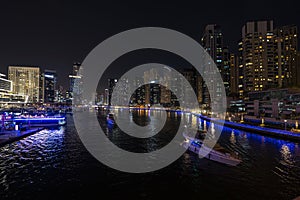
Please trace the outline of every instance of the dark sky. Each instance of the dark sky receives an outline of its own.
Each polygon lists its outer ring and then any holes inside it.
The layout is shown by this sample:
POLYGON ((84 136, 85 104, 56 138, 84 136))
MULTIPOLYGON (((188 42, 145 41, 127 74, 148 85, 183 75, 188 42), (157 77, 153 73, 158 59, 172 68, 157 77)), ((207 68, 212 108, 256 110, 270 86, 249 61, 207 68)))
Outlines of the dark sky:
POLYGON ((167 1, 161 2, 149 1, 117 1, 111 2, 93 1, 64 1, 60 0, 26 1, 12 1, 1 2, 0 9, 0 72, 7 74, 7 66, 15 64, 40 66, 44 69, 55 69, 59 74, 59 84, 67 86, 67 75, 71 72, 73 62, 77 61, 82 62, 91 49, 108 37, 128 29, 146 26, 156 26, 174 29, 190 36, 199 42, 205 25, 211 23, 221 24, 224 34, 224 41, 234 53, 237 49, 236 45, 241 36, 241 27, 248 21, 266 19, 273 19, 276 25, 300 24, 300 10, 295 1, 286 0, 279 3, 275 1, 249 1, 203 1, 199 0, 194 2, 182 1, 167 1))

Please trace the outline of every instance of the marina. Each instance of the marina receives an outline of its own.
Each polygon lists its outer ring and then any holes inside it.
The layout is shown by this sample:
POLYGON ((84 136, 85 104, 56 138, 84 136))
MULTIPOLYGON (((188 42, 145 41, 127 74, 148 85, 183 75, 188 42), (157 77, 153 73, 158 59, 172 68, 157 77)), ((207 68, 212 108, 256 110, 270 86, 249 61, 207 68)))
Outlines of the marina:
MULTIPOLYGON (((89 195, 103 195, 108 196, 112 199, 126 198, 142 198, 146 195, 152 198, 163 198, 171 195, 162 196, 162 194, 170 194, 179 198, 195 199, 201 197, 211 199, 272 199, 276 200, 287 199, 292 199, 300 193, 299 187, 300 181, 299 175, 300 171, 300 148, 298 143, 239 130, 228 127, 224 127, 218 142, 225 149, 237 152, 242 162, 235 166, 228 165, 205 158, 201 159, 198 155, 191 151, 187 151, 176 161, 168 167, 154 172, 143 174, 130 174, 117 171, 102 164, 92 157, 82 144, 78 137, 72 117, 68 116, 66 125, 51 129, 47 128, 29 136, 1 147, 0 160, 0 191, 1 199, 27 199, 38 198, 42 199, 67 198, 82 199, 89 195), (128 190, 128 186, 135 188, 138 194, 128 190)), ((206 131, 221 128, 215 123, 213 127, 210 122, 192 115, 172 112, 167 117, 166 125, 156 137, 144 141, 129 139, 118 127, 114 127, 107 136, 112 141, 117 145, 132 152, 152 151, 168 143, 176 131, 181 119, 187 120, 206 131)), ((142 111, 135 111, 133 117, 143 122, 147 122, 149 113, 142 111)), ((100 125, 105 130, 107 126, 107 112, 101 111, 98 115, 100 125)), ((150 115, 158 115, 160 111, 151 111, 150 115)))

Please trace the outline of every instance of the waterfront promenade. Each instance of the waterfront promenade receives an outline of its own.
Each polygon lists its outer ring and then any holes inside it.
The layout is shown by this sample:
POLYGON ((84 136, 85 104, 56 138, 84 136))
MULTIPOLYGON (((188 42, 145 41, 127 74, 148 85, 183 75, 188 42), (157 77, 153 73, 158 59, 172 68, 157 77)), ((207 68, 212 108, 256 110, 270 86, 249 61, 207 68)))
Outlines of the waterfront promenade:
POLYGON ((223 121, 219 119, 214 118, 210 118, 206 116, 197 114, 194 114, 204 120, 210 121, 217 124, 224 124, 224 126, 253 133, 269 136, 276 137, 283 139, 293 140, 296 141, 300 141, 300 133, 295 133, 290 131, 277 129, 264 127, 262 126, 256 126, 243 123, 239 123, 227 121, 227 120, 223 121))

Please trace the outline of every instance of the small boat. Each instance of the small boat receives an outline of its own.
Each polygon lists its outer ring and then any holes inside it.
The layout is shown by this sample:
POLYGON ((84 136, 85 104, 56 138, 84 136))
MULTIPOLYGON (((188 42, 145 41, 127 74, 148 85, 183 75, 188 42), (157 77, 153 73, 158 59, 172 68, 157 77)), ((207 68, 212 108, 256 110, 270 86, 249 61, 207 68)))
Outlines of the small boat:
POLYGON ((195 138, 188 136, 188 134, 184 133, 185 140, 182 145, 185 148, 199 155, 200 159, 204 157, 210 160, 225 164, 232 166, 234 166, 238 165, 241 161, 238 157, 238 155, 231 152, 222 147, 218 144, 215 145, 212 149, 207 146, 204 145, 202 139, 197 139, 197 133, 195 138))
POLYGON ((110 125, 114 125, 115 123, 114 114, 113 113, 109 113, 108 115, 107 113, 107 123, 110 125))

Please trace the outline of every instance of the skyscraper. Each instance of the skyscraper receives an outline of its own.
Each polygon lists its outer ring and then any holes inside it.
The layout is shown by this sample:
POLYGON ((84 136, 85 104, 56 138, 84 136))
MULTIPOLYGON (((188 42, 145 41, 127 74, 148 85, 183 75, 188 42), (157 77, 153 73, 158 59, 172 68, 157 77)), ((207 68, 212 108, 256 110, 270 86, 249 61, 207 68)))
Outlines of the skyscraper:
POLYGON ((111 105, 111 99, 113 91, 114 88, 118 81, 118 79, 113 78, 109 78, 111 79, 108 79, 108 105, 111 105))
POLYGON ((297 79, 296 80, 296 86, 300 88, 300 53, 298 50, 297 55, 297 62, 296 75, 297 79))
POLYGON ((239 99, 243 99, 244 97, 244 92, 245 84, 244 73, 243 56, 243 43, 241 39, 238 43, 238 53, 237 58, 238 72, 237 88, 238 86, 238 95, 239 99))
POLYGON ((276 37, 275 39, 276 57, 275 55, 276 64, 276 68, 278 68, 278 86, 281 87, 287 87, 296 86, 297 84, 297 59, 298 39, 297 41, 298 35, 297 26, 293 25, 287 25, 289 26, 284 26, 276 28, 274 32, 276 37))
POLYGON ((56 98, 56 92, 57 86, 56 88, 57 80, 57 74, 55 70, 45 70, 42 76, 43 81, 43 97, 44 103, 54 103, 56 98))
POLYGON ((82 86, 83 82, 82 77, 82 72, 83 68, 81 65, 81 63, 74 63, 73 65, 73 69, 72 74, 69 75, 70 84, 70 88, 68 92, 70 97, 67 101, 73 101, 73 100, 75 93, 77 98, 77 102, 73 102, 73 103, 78 104, 84 103, 81 101, 83 101, 81 96, 82 92, 82 86))
POLYGON ((145 104, 151 104, 151 105, 160 103, 160 88, 158 84, 159 77, 157 72, 156 69, 151 69, 148 71, 144 72, 144 83, 151 83, 145 85, 145 104))
POLYGON ((246 23, 242 30, 242 58, 244 85, 245 92, 258 91, 274 88, 280 88, 293 87, 298 85, 297 63, 298 35, 297 27, 294 25, 289 25, 276 28, 273 27, 273 21, 255 21, 246 23))
POLYGON ((239 97, 239 87, 238 89, 239 74, 238 57, 236 55, 232 54, 230 54, 230 96, 235 97, 239 97))
POLYGON ((230 73, 230 53, 228 47, 223 47, 223 60, 220 71, 223 81, 226 94, 229 95, 231 93, 230 88, 230 82, 231 78, 230 73))
POLYGON ((216 63, 217 67, 220 69, 222 65, 223 45, 223 35, 220 26, 215 24, 210 24, 205 27, 205 28, 202 39, 201 40, 203 46, 207 52, 212 58, 216 63))
MULTIPOLYGON (((215 24, 206 25, 203 36, 201 40, 202 45, 207 52, 211 57, 215 63, 223 80, 223 83, 218 83, 211 82, 203 84, 203 104, 210 104, 210 98, 216 98, 210 95, 208 91, 211 90, 216 91, 216 97, 221 97, 221 88, 222 84, 223 84, 228 96, 230 90, 229 83, 230 79, 229 58, 229 53, 228 49, 223 47, 223 35, 220 26, 215 24), (224 56, 226 57, 224 60, 224 56), (224 51, 225 48, 225 53, 224 51)), ((216 72, 212 70, 214 68, 209 68, 211 69, 204 70, 204 76, 213 77, 216 72)))
POLYGON ((17 94, 23 95, 27 95, 28 97, 28 103, 39 103, 40 93, 40 68, 38 67, 15 66, 14 66, 9 66, 8 69, 8 77, 13 83, 13 92, 17 94))
POLYGON ((242 31, 242 57, 244 76, 244 86, 245 92, 258 91, 279 86, 278 85, 278 81, 276 76, 278 73, 278 68, 274 67, 275 66, 274 57, 274 46, 273 21, 256 21, 254 22, 248 22, 243 26, 242 31))
POLYGON ((20 103, 27 103, 27 96, 13 93, 12 91, 13 89, 13 85, 12 81, 6 79, 5 76, 5 75, 0 73, 0 104, 5 104, 9 103, 13 104, 20 103))

